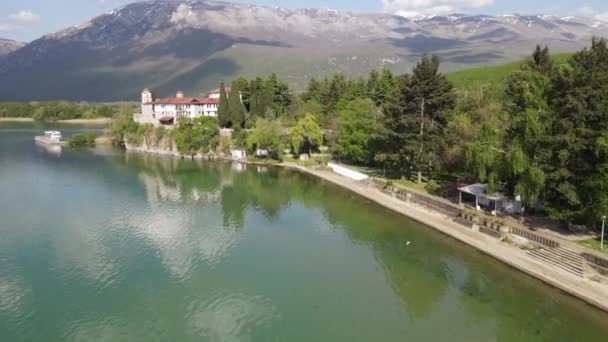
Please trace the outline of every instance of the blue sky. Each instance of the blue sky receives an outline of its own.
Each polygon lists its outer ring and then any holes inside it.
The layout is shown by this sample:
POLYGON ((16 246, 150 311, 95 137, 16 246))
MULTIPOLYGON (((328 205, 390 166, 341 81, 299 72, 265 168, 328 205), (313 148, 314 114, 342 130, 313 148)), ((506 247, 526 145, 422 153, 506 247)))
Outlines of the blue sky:
MULTIPOLYGON (((303 7, 326 7, 356 11, 382 11, 400 14, 405 16, 454 13, 483 13, 487 14, 510 13, 536 13, 566 15, 584 15, 608 20, 608 0, 447 0, 231 0, 235 2, 243 2, 296 8, 303 7)), ((24 41, 30 41, 37 38, 46 33, 53 32, 65 27, 79 23, 97 15, 133 1, 134 0, 2 0, 0 6, 0 38, 6 38, 24 41)))

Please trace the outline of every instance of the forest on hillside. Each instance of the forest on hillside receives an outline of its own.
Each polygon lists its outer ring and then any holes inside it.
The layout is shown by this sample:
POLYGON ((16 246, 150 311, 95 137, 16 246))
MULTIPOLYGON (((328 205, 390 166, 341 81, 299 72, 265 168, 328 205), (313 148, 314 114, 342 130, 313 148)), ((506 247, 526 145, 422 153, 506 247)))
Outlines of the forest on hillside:
POLYGON ((133 103, 99 103, 81 102, 59 101, 33 101, 31 102, 0 102, 0 118, 4 117, 19 118, 32 118, 36 121, 43 122, 52 122, 60 120, 77 119, 110 118, 118 114, 122 107, 133 109, 133 103))

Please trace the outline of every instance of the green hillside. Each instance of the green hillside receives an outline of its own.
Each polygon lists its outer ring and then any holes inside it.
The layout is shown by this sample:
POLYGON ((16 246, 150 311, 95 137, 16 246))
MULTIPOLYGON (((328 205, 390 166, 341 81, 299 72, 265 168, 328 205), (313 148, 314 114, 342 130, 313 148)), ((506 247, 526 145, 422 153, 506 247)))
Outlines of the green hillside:
MULTIPOLYGON (((502 65, 478 67, 452 72, 447 74, 448 79, 453 83, 456 89, 464 89, 477 84, 504 84, 504 82, 510 74, 518 69, 526 60, 522 60, 520 61, 514 62, 502 65)), ((553 58, 556 64, 564 64, 572 55, 571 53, 555 54, 553 58)))

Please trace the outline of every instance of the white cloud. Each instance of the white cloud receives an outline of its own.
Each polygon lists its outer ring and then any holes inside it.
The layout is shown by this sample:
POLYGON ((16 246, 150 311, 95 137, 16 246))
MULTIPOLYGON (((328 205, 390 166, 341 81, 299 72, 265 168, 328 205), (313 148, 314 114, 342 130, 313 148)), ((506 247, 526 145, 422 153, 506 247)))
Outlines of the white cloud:
POLYGON ((36 14, 29 10, 22 10, 17 13, 9 15, 10 18, 16 20, 26 22, 32 22, 40 20, 40 16, 36 14))
POLYGON ((577 14, 585 16, 592 16, 596 13, 595 12, 590 6, 581 6, 583 7, 579 7, 576 11, 577 14))
POLYGON ((582 7, 577 8, 576 13, 583 16, 590 17, 595 19, 604 21, 608 21, 608 12, 600 13, 596 10, 589 6, 582 6, 582 7))
POLYGON ((407 17, 410 17, 424 15, 443 15, 457 13, 486 6, 493 5, 496 0, 383 0, 384 10, 390 12, 407 17))

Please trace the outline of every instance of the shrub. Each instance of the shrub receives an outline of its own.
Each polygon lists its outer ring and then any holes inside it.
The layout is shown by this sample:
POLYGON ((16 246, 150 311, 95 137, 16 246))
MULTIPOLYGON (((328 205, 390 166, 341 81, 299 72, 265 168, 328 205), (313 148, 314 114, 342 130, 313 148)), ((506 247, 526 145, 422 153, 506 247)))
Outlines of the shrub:
POLYGON ((436 181, 432 180, 431 180, 426 184, 425 189, 428 193, 435 195, 439 195, 441 193, 442 187, 436 181))
POLYGON ((192 120, 180 120, 179 124, 176 128, 174 133, 176 146, 179 152, 183 154, 192 155, 202 152, 208 152, 216 148, 219 144, 220 139, 218 119, 213 117, 202 117, 192 120))
POLYGON ((89 132, 91 133, 80 133, 70 136, 68 140, 69 146, 73 147, 94 146, 95 146, 95 141, 96 137, 95 133, 89 132))

